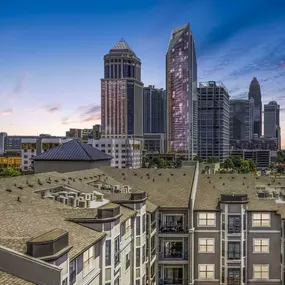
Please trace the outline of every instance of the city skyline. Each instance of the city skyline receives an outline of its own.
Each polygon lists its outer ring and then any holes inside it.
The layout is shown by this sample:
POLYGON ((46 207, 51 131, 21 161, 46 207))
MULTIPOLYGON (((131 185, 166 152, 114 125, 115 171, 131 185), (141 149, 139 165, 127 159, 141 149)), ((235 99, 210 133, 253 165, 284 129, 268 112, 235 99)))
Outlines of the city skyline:
MULTIPOLYGON (((128 1, 96 5, 88 1, 83 5, 64 5, 65 1, 58 5, 52 0, 48 6, 41 6, 33 0, 24 10, 22 1, 8 1, 0 12, 0 96, 1 100, 0 115, 0 129, 11 135, 37 134, 47 132, 53 135, 63 135, 67 129, 89 127, 100 122, 100 79, 104 77, 103 62, 103 55, 123 37, 142 61, 142 81, 145 86, 154 85, 158 88, 165 88, 165 56, 171 31, 177 27, 189 22, 195 38, 198 64, 198 81, 222 80, 229 91, 232 99, 241 98, 246 99, 250 82, 255 75, 261 84, 262 100, 263 105, 274 99, 280 106, 281 123, 284 120, 285 88, 284 84, 285 72, 285 51, 281 49, 285 42, 285 36, 282 32, 285 26, 285 18, 282 14, 284 4, 281 0, 273 6, 269 1, 225 3, 218 1, 186 1, 178 0, 174 4, 169 1, 143 1, 130 6, 128 1), (178 6, 184 7, 175 13, 172 11, 178 6), (254 13, 257 4, 261 15, 254 13), (148 17, 148 24, 142 21, 148 17), (107 20, 112 16, 112 21, 107 20)), ((283 143, 284 148, 285 126, 281 124, 283 143)))

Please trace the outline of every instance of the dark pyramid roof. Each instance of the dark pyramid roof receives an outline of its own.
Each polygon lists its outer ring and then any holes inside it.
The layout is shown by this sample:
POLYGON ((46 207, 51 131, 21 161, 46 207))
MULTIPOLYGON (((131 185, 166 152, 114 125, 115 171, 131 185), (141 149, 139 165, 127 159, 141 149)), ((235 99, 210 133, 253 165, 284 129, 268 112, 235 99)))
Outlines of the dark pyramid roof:
POLYGON ((51 160, 55 161, 90 161, 107 160, 111 160, 112 156, 100 151, 97 149, 89 145, 78 140, 74 139, 57 147, 51 149, 33 158, 34 160, 43 161, 47 161, 51 160))
POLYGON ((114 47, 109 51, 112 52, 123 52, 121 51, 125 52, 128 51, 134 54, 135 54, 134 52, 126 41, 122 39, 123 40, 118 41, 114 47))

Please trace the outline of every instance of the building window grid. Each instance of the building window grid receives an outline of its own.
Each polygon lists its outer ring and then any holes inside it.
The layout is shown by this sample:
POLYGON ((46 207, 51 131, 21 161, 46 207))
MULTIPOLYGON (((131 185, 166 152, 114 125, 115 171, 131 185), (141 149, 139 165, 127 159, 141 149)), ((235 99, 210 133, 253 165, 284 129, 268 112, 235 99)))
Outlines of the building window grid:
POLYGON ((269 265, 253 265, 253 279, 269 279, 269 265))
POLYGON ((202 264, 204 265, 199 265, 199 279, 214 279, 214 265, 210 265, 202 264))
POLYGON ((199 253, 214 253, 215 251, 215 239, 213 238, 199 238, 199 253))
POLYGON ((94 265, 94 248, 92 247, 86 251, 84 252, 83 257, 83 276, 85 276, 93 269, 94 265))
POLYGON ((216 214, 214 213, 198 213, 198 226, 203 227, 214 227, 216 224, 216 214))
POLYGON ((256 253, 269 253, 269 239, 253 239, 253 252, 256 253))
POLYGON ((252 226, 255 227, 270 227, 270 213, 254 213, 253 215, 252 222, 252 226))
POLYGON ((240 259, 241 257, 241 246, 240 242, 228 242, 228 258, 229 260, 233 260, 240 259))

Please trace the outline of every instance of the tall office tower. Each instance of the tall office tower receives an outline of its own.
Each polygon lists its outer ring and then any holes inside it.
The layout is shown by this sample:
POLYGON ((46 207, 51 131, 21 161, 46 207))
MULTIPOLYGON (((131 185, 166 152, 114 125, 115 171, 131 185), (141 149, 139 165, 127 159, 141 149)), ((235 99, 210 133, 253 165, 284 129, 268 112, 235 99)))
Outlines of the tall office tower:
POLYGON ((229 155, 229 113, 230 109, 229 104, 229 95, 227 90, 221 82, 210 81, 205 83, 199 83, 198 94, 198 134, 198 154, 202 160, 207 160, 211 157, 218 157, 222 163, 229 155))
POLYGON ((181 152, 188 152, 190 160, 192 158, 197 154, 198 116, 197 91, 197 65, 193 35, 188 22, 187 24, 176 29, 172 32, 166 56, 166 83, 168 102, 167 136, 168 144, 168 151, 181 152))
POLYGON ((144 133, 166 133, 166 127, 167 123, 166 119, 167 109, 167 97, 165 89, 158 89, 152 85, 143 88, 143 104, 144 126, 144 133))
POLYGON ((252 99, 248 100, 230 100, 230 139, 233 140, 249 140, 253 139, 253 119, 254 105, 254 101, 255 100, 252 99))
POLYGON ((280 106, 274 101, 272 101, 267 104, 264 105, 264 137, 269 138, 276 138, 278 143, 278 148, 280 151, 281 146, 281 142, 280 123, 280 106))
POLYGON ((5 152, 5 138, 7 137, 7 133, 3 132, 1 132, 0 135, 0 155, 3 155, 5 152))
POLYGON ((114 135, 127 135, 131 136, 142 137, 143 133, 143 84, 141 81, 141 61, 132 50, 125 40, 120 40, 104 57, 104 79, 101 79, 101 119, 102 135, 106 137, 114 135))
POLYGON ((254 99, 254 127, 253 134, 257 135, 259 138, 262 134, 262 109, 261 92, 260 85, 255 76, 252 80, 249 88, 248 99, 254 99))

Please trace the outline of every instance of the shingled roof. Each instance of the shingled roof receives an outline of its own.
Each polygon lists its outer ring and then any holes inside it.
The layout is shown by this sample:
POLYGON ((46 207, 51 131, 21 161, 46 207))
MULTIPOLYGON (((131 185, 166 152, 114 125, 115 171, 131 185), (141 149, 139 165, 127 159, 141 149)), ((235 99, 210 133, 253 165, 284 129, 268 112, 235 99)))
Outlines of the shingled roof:
POLYGON ((97 149, 87 144, 75 139, 57 147, 51 149, 33 158, 36 161, 90 161, 111 160, 112 156, 100 151, 97 149))

